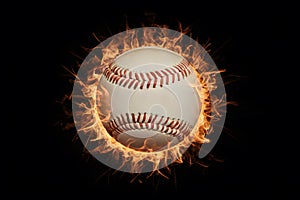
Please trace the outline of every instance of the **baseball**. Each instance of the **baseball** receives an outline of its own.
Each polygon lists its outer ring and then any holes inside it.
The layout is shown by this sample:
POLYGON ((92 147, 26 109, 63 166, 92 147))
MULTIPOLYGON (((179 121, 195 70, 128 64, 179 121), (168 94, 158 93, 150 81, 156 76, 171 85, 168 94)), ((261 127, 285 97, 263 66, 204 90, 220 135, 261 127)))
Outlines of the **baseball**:
POLYGON ((168 49, 154 46, 149 46, 131 49, 121 54, 108 66, 104 70, 97 89, 97 106, 102 124, 110 135, 123 145, 136 150, 143 151, 158 151, 170 148, 182 141, 185 137, 189 135, 197 122, 201 111, 201 104, 200 97, 197 91, 202 87, 193 68, 187 60, 179 54, 168 49))

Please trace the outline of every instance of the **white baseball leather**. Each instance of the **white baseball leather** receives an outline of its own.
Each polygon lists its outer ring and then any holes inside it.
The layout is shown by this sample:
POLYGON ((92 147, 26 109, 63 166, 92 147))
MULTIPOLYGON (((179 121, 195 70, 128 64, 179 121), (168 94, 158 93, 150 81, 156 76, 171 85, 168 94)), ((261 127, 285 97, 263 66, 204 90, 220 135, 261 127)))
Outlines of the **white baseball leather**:
POLYGON ((137 146, 142 146, 147 139, 159 147, 153 150, 158 150, 175 145, 183 139, 184 135, 188 134, 197 123, 201 109, 201 104, 199 95, 197 91, 201 86, 197 77, 192 67, 183 57, 174 52, 164 48, 150 46, 132 49, 118 56, 112 64, 105 69, 99 83, 98 108, 107 118, 102 122, 111 135, 125 145, 128 145, 128 140, 135 140, 137 146))

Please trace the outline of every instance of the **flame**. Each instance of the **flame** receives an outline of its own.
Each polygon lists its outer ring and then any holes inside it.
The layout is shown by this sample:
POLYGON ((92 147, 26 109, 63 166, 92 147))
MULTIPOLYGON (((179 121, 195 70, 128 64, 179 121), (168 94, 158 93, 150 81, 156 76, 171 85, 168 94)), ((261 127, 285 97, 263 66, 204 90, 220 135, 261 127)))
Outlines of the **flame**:
MULTIPOLYGON (((142 173, 146 162, 151 168, 149 171, 159 171, 162 165, 167 167, 170 160, 173 160, 178 163, 191 162, 193 155, 189 152, 195 152, 200 149, 203 143, 210 142, 204 137, 214 131, 211 128, 211 122, 221 117, 224 104, 224 99, 217 96, 211 95, 210 91, 215 90, 218 84, 215 75, 223 71, 212 71, 210 65, 203 58, 205 51, 193 48, 192 44, 183 45, 184 36, 191 30, 187 29, 184 30, 180 29, 180 35, 170 35, 167 28, 163 27, 158 32, 151 28, 141 29, 130 29, 126 30, 126 34, 122 34, 122 37, 115 37, 104 45, 99 45, 91 50, 99 53, 93 54, 82 63, 81 67, 86 69, 84 76, 76 75, 76 80, 74 84, 81 88, 81 90, 73 92, 72 96, 74 104, 73 115, 78 134, 84 142, 85 147, 89 147, 90 152, 96 155, 101 155, 108 154, 121 163, 117 170, 121 170, 126 165, 131 173, 142 173), (182 56, 190 62, 201 84, 201 88, 196 88, 202 103, 201 108, 201 112, 196 125, 189 136, 185 137, 183 141, 176 145, 164 150, 158 151, 141 151, 125 146, 112 137, 103 125, 110 117, 110 110, 99 109, 99 99, 109 95, 106 90, 98 85, 104 70, 117 56, 131 49, 146 46, 155 46, 168 49, 177 53, 182 56), (191 148, 192 150, 183 154, 183 149, 191 148)), ((110 108, 107 105, 102 107, 110 108)), ((150 142, 146 140, 145 143, 150 142)))

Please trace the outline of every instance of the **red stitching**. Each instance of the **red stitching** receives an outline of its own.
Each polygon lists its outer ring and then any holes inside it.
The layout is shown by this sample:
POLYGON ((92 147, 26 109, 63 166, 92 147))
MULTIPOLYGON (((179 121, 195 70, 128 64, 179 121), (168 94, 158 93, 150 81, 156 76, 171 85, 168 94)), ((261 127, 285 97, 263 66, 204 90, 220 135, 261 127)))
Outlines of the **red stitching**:
POLYGON ((161 72, 165 75, 166 79, 165 83, 166 81, 166 85, 169 85, 169 78, 168 74, 164 71, 162 70, 161 72))
POLYGON ((145 113, 130 113, 122 114, 112 119, 108 122, 103 122, 104 126, 110 134, 114 137, 124 132, 137 129, 144 129, 149 130, 158 131, 162 133, 176 137, 182 137, 185 135, 189 134, 192 129, 191 125, 187 122, 182 120, 168 117, 160 116, 156 114, 149 113, 143 112, 145 113))
POLYGON ((156 88, 157 81, 157 77, 154 72, 150 72, 151 76, 152 75, 154 79, 153 88, 156 88))
POLYGON ((146 73, 146 77, 148 78, 147 87, 148 89, 150 86, 151 82, 151 78, 149 74, 150 73, 146 73))
POLYGON ((129 79, 132 79, 132 71, 130 71, 129 74, 129 79))
POLYGON ((125 78, 121 77, 119 83, 119 85, 123 85, 122 84, 125 80, 125 78))
POLYGON ((128 86, 129 90, 133 84, 136 80, 132 79, 131 80, 131 81, 128 86))
POLYGON ((176 75, 177 77, 177 81, 183 79, 188 76, 192 72, 189 68, 189 64, 186 60, 182 60, 179 64, 173 66, 162 70, 144 73, 142 72, 137 72, 129 71, 128 69, 122 68, 117 65, 113 63, 106 68, 103 73, 104 77, 111 83, 119 85, 123 87, 131 88, 135 89, 139 87, 140 89, 147 88, 147 89, 152 88, 156 88, 158 84, 162 88, 164 84, 168 85, 175 82, 176 75))
POLYGON ((140 122, 141 113, 138 113, 137 122, 141 123, 140 122))
POLYGON ((135 117, 134 113, 131 114, 132 118, 132 122, 135 123, 136 123, 135 118, 135 117))
POLYGON ((170 71, 171 69, 174 73, 174 75, 177 75, 177 81, 180 81, 180 73, 177 73, 175 69, 176 68, 171 68, 170 71))
POLYGON ((143 116, 142 124, 143 123, 146 121, 146 116, 147 118, 146 111, 143 116))

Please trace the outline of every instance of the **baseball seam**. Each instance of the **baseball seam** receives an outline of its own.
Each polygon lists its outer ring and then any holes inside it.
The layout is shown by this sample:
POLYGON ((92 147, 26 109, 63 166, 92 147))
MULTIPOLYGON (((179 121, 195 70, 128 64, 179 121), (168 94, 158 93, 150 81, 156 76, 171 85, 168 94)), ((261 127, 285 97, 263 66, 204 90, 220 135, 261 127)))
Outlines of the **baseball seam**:
POLYGON ((192 129, 191 125, 187 122, 182 120, 158 115, 157 114, 147 113, 146 112, 142 113, 134 113, 128 114, 130 113, 121 114, 108 122, 104 123, 103 124, 108 132, 114 137, 118 135, 127 131, 134 130, 150 130, 157 131, 164 134, 175 137, 182 137, 189 134, 192 129))
POLYGON ((124 87, 136 89, 137 88, 143 89, 144 88, 155 88, 158 86, 163 87, 163 85, 168 85, 175 82, 177 77, 177 81, 181 80, 188 76, 192 71, 188 68, 189 64, 184 58, 180 63, 171 67, 160 70, 153 71, 147 72, 135 72, 128 70, 130 69, 123 68, 114 63, 110 64, 103 72, 104 77, 110 82, 118 85, 124 87))

